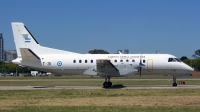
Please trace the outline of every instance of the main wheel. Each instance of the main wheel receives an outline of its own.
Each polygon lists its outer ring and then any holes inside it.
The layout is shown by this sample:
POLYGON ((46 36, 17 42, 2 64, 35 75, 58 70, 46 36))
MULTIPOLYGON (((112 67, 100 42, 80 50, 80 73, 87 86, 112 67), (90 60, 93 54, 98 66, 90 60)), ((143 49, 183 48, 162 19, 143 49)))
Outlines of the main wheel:
POLYGON ((109 87, 109 83, 108 82, 104 82, 103 85, 104 88, 108 88, 109 87))
POLYGON ((173 83, 173 87, 177 87, 177 83, 173 83))

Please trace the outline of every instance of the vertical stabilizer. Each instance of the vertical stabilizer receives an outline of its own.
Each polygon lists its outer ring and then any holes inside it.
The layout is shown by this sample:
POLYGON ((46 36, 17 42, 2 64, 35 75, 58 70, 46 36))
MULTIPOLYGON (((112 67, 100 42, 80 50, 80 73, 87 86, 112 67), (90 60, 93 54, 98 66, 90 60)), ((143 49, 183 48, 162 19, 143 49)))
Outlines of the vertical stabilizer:
POLYGON ((23 23, 16 22, 12 22, 14 23, 11 23, 14 37, 14 40, 18 56, 19 57, 21 57, 20 48, 25 48, 36 49, 41 46, 39 44, 38 42, 37 42, 33 36, 29 31, 24 25, 23 23))
POLYGON ((13 22, 11 23, 14 37, 14 40, 17 52, 19 58, 21 58, 21 55, 20 48, 28 48, 34 52, 34 53, 38 55, 51 54, 79 54, 77 53, 61 50, 56 49, 40 46, 39 43, 37 41, 26 27, 23 23, 17 22, 13 22))

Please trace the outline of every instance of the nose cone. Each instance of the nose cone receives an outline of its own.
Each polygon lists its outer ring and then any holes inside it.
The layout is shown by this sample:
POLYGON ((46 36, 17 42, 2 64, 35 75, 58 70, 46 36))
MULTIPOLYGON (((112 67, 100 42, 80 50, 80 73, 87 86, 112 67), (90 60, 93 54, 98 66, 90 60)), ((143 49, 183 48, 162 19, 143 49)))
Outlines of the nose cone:
POLYGON ((183 62, 182 69, 188 73, 186 74, 192 74, 194 71, 194 69, 184 63, 183 62))

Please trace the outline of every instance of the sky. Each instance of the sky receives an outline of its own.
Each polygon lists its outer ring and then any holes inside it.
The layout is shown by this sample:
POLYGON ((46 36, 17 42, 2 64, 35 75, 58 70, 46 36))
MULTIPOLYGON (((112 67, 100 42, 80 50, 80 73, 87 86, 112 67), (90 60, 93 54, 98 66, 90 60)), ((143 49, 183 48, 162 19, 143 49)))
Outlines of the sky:
POLYGON ((150 54, 158 52, 161 53, 165 53, 174 55, 178 57, 186 56, 190 59, 195 50, 200 49, 200 0, 0 0, 0 33, 3 33, 4 43, 4 49, 8 50, 11 49, 15 49, 15 47, 11 25, 11 22, 23 22, 39 43, 43 46, 80 53, 88 53, 89 50, 98 49, 102 49, 114 54, 119 50, 129 49, 129 52, 133 54, 140 53, 144 54, 150 53, 150 54))

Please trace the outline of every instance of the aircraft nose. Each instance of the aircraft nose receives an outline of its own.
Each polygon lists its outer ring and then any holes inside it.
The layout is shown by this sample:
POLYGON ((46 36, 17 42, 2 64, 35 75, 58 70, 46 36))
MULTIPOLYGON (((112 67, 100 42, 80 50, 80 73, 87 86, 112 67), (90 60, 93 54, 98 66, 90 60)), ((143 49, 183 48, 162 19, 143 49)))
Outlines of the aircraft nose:
POLYGON ((185 64, 183 64, 182 68, 188 72, 188 73, 192 74, 194 71, 194 69, 189 66, 185 64))

